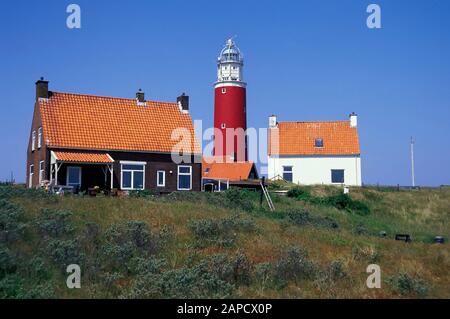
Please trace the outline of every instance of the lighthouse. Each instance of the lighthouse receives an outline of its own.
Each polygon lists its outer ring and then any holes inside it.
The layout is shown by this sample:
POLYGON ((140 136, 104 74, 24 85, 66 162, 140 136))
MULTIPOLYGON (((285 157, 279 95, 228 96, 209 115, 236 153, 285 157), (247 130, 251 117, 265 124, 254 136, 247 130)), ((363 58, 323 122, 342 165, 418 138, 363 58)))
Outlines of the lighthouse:
POLYGON ((216 157, 223 157, 231 160, 237 162, 247 161, 247 144, 246 131, 247 127, 246 116, 246 84, 243 78, 243 68, 244 62, 242 54, 232 39, 228 39, 225 46, 221 51, 217 63, 217 80, 215 84, 214 119, 215 134, 214 139, 214 148, 213 155, 216 157))

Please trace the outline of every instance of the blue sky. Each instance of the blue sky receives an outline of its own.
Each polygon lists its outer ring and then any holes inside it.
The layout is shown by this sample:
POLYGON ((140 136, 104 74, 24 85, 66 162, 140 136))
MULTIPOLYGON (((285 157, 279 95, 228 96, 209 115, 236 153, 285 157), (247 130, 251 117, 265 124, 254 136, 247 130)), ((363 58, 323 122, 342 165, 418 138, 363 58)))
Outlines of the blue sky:
POLYGON ((450 0, 393 1, 364 0, 252 1, 115 1, 111 0, 33 1, 18 1, 0 3, 0 120, 0 180, 8 179, 12 170, 18 182, 25 179, 26 151, 34 99, 34 83, 41 75, 50 81, 50 90, 124 97, 133 97, 138 88, 142 88, 149 99, 172 101, 183 91, 191 96, 191 113, 194 119, 203 119, 205 127, 213 125, 213 84, 216 74, 216 58, 227 37, 237 35, 236 42, 245 55, 245 75, 247 83, 248 126, 267 127, 268 115, 276 113, 280 121, 294 120, 298 121, 346 119, 350 112, 357 111, 362 154, 363 182, 372 183, 410 185, 409 139, 412 134, 416 140, 416 180, 419 185, 450 184, 450 40, 450 0), (366 7, 371 3, 380 4, 382 11, 382 30, 369 30, 366 25, 366 7), (71 3, 80 4, 82 12, 82 28, 74 31, 66 27, 66 7, 71 3))

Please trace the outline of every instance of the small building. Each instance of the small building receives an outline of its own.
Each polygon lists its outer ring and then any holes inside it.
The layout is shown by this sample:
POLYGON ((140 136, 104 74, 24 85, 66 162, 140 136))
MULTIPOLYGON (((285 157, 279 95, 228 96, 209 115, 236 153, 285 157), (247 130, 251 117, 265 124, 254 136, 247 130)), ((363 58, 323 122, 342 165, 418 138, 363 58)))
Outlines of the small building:
POLYGON ((231 158, 226 159, 221 157, 204 157, 202 164, 202 182, 203 190, 208 191, 222 191, 226 190, 231 186, 237 186, 243 188, 255 188, 255 184, 259 188, 258 173, 255 164, 251 161, 243 161, 241 162, 235 161, 231 158))
POLYGON ((41 79, 36 84, 36 98, 27 154, 27 184, 30 188, 39 187, 46 183, 69 186, 82 190, 96 187, 107 190, 116 189, 127 191, 149 189, 162 193, 180 190, 201 190, 201 148, 195 137, 193 124, 189 111, 189 97, 183 94, 173 103, 145 100, 144 92, 138 91, 135 98, 121 98, 54 92, 48 90, 48 82, 41 79), (177 130, 185 133, 181 141, 179 134, 172 135, 177 130))
POLYGON ((272 180, 281 179, 298 184, 305 185, 323 184, 328 185, 362 186, 360 148, 357 127, 357 114, 351 113, 349 120, 321 122, 278 122, 276 116, 272 115, 269 119, 268 164, 268 178, 272 180))

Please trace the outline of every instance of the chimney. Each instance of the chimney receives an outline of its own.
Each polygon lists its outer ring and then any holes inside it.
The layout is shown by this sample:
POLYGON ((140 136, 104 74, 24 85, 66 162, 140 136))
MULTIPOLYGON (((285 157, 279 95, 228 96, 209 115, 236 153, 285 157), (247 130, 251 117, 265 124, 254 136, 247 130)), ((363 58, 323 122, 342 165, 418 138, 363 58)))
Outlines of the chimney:
POLYGON ((42 77, 35 83, 36 85, 36 101, 41 98, 43 98, 48 99, 49 97, 48 85, 49 81, 45 81, 43 77, 42 77))
POLYGON ((145 93, 141 90, 143 89, 139 89, 137 93, 136 94, 136 98, 138 102, 143 103, 145 102, 145 93))
POLYGON ((276 115, 271 115, 269 118, 269 128, 276 128, 277 126, 277 119, 276 115))
POLYGON ((185 95, 185 93, 182 93, 182 95, 178 97, 177 98, 177 102, 179 105, 181 110, 187 112, 189 111, 189 96, 185 95))
POLYGON ((352 112, 349 117, 350 117, 350 127, 352 128, 356 128, 357 126, 357 114, 354 112, 352 112))

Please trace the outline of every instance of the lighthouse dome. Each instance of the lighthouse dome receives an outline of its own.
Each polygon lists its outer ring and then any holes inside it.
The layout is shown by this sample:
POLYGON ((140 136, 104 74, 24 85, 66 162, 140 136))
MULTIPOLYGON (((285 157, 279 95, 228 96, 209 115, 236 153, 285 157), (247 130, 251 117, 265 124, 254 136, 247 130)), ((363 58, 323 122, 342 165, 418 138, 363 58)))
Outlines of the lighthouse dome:
POLYGON ((219 62, 223 63, 224 62, 241 62, 243 61, 243 57, 239 49, 235 44, 233 40, 231 38, 229 39, 228 39, 224 48, 222 49, 220 54, 218 58, 219 62))

